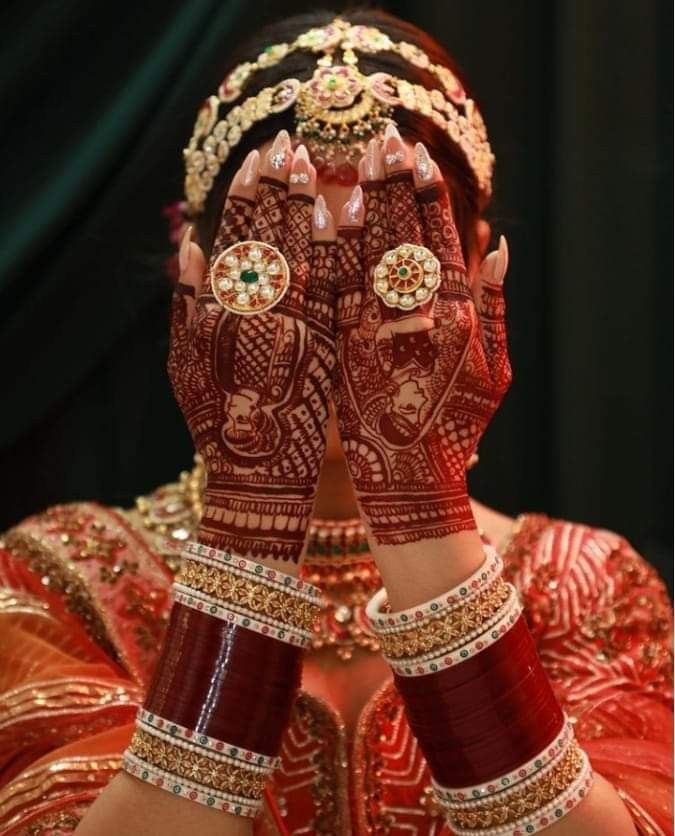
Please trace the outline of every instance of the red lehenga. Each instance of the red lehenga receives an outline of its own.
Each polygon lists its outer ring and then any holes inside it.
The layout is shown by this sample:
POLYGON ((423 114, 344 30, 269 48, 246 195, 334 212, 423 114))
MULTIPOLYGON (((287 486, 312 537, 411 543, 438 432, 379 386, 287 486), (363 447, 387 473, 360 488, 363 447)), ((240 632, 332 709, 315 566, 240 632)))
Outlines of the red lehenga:
MULTIPOLYGON (((140 501, 132 513, 87 502, 55 507, 28 519, 5 535, 0 552, 0 831, 8 836, 72 833, 90 803, 117 772, 155 663, 170 608, 172 579, 180 564, 180 543, 191 535, 200 512, 197 470, 140 501)), ((522 515, 502 551, 508 577, 519 588, 543 663, 595 769, 612 783, 626 803, 640 834, 672 834, 672 622, 670 601, 659 575, 616 534, 534 515, 522 515)), ((362 711, 353 737, 347 734, 343 720, 327 702, 305 691, 299 696, 282 750, 282 765, 270 785, 263 813, 256 822, 256 834, 450 834, 433 802, 426 765, 407 727, 400 699, 385 677, 362 711)), ((312 541, 306 573, 325 590, 328 608, 307 667, 328 648, 349 665, 352 654, 370 654, 378 648, 363 616, 363 606, 378 584, 377 574, 363 545, 346 543, 320 528, 312 541)))

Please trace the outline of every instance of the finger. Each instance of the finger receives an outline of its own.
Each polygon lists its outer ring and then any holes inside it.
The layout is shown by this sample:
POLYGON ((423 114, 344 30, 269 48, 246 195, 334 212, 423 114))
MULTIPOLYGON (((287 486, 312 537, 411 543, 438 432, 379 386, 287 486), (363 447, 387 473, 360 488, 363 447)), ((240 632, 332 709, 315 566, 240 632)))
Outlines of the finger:
POLYGON ((292 158, 290 138, 287 130, 281 130, 277 135, 270 150, 266 154, 262 164, 260 177, 258 181, 251 224, 251 239, 267 243, 281 248, 284 227, 289 176, 292 158))
POLYGON ((386 175, 386 192, 389 228, 389 248, 393 248, 405 243, 412 244, 423 244, 422 221, 417 201, 412 171, 413 167, 413 157, 412 152, 402 139, 396 127, 391 123, 385 128, 383 153, 386 175))
POLYGON ((305 294, 310 272, 312 253, 312 221, 316 183, 316 171, 311 163, 305 146, 301 144, 297 147, 292 159, 289 177, 290 184, 286 206, 282 251, 290 268, 290 286, 279 304, 280 310, 297 314, 304 312, 306 304, 305 294))
POLYGON ((335 279, 337 252, 336 231, 335 221, 326 206, 325 200, 320 193, 315 200, 312 223, 312 257, 310 273, 306 291, 306 301, 307 319, 314 327, 322 330, 329 343, 334 342, 333 324, 336 300, 336 283, 335 279))
POLYGON ((337 233, 337 302, 336 315, 338 328, 348 327, 358 322, 365 286, 364 229, 365 211, 364 194, 361 186, 357 185, 354 189, 349 201, 342 206, 337 233))
POLYGON ((231 182, 225 202, 220 225, 215 237, 210 260, 211 266, 224 249, 239 241, 249 238, 249 229, 259 175, 260 154, 255 148, 247 156, 242 165, 235 174, 231 182))
POLYGON ((364 213, 363 243, 362 248, 365 267, 370 275, 388 248, 389 232, 384 163, 381 144, 373 138, 368 144, 366 152, 364 165, 359 167, 361 178, 360 182, 364 213))
POLYGON ((192 241, 193 228, 190 224, 186 230, 181 241, 178 258, 179 262, 180 274, 174 290, 174 297, 172 303, 176 310, 172 315, 172 320, 189 328, 194 313, 196 300, 202 291, 202 287, 205 268, 205 257, 199 245, 192 241))
POLYGON ((473 292, 480 323, 483 344, 488 367, 497 391, 503 395, 511 384, 511 368, 508 353, 505 316, 505 303, 503 291, 503 284, 508 264, 508 248, 505 237, 501 235, 498 249, 492 252, 483 260, 474 283, 473 292))
POLYGON ((180 244, 178 256, 180 274, 173 291, 171 303, 170 348, 170 357, 175 352, 180 352, 185 343, 187 336, 187 325, 191 305, 193 314, 196 295, 195 287, 182 281, 183 275, 189 264, 192 225, 188 225, 184 233, 180 244))
POLYGON ((459 235, 454 219, 448 187, 437 164, 431 159, 425 146, 418 142, 415 147, 415 160, 414 179, 423 227, 424 244, 430 249, 439 260, 443 276, 443 289, 466 293, 469 283, 459 235))

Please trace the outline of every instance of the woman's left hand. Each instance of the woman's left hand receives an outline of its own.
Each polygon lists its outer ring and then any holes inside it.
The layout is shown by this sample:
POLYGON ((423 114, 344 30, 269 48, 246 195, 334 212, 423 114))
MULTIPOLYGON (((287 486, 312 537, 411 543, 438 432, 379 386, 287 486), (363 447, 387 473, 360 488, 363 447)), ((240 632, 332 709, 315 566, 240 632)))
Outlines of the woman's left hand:
POLYGON ((413 155, 396 132, 389 131, 383 149, 372 141, 361 169, 361 181, 342 213, 338 238, 338 359, 335 394, 341 438, 361 509, 377 542, 384 544, 401 544, 475 528, 466 483, 466 463, 512 381, 505 332, 502 286, 507 260, 505 241, 485 259, 472 289, 469 281, 447 187, 422 145, 416 148, 418 163, 413 172, 413 155), (440 281, 435 291, 422 282, 413 301, 401 297, 415 293, 415 259, 420 247, 428 248, 439 263, 440 281), (384 255, 402 245, 409 245, 395 256, 384 255))

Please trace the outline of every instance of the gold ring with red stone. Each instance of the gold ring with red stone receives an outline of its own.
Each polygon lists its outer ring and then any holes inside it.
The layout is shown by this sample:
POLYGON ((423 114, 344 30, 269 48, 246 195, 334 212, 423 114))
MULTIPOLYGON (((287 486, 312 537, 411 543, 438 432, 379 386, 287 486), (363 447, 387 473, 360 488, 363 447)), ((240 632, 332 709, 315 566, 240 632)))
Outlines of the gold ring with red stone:
POLYGON ((216 300, 227 310, 236 314, 249 315, 260 313, 271 309, 276 305, 288 290, 290 279, 290 271, 285 258, 275 246, 266 243, 255 241, 243 241, 234 244, 224 250, 217 258, 211 268, 211 287, 216 300))
POLYGON ((420 245, 402 244, 394 249, 387 251, 374 270, 373 285, 376 293, 386 306, 403 310, 410 310, 432 298, 433 294, 440 284, 441 274, 439 261, 428 248, 420 245))

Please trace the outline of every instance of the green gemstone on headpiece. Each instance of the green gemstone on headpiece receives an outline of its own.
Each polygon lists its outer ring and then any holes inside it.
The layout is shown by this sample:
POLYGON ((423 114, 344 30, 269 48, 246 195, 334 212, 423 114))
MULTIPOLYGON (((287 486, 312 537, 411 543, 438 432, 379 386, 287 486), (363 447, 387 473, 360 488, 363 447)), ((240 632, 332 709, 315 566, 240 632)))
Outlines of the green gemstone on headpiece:
POLYGON ((248 284, 256 282, 258 279, 258 273, 253 270, 246 270, 241 272, 240 276, 240 280, 248 284))
POLYGON ((336 87, 338 83, 338 79, 334 76, 333 76, 329 78, 327 83, 330 88, 334 88, 336 87))

